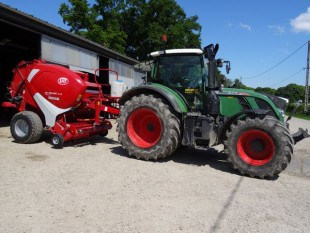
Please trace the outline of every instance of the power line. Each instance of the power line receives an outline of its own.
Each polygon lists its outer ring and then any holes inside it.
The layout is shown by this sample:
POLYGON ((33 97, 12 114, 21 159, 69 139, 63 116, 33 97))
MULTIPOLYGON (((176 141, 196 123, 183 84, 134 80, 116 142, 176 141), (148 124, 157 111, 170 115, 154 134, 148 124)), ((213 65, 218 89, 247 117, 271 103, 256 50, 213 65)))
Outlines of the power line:
POLYGON ((299 70, 293 74, 279 82, 275 84, 270 86, 271 87, 273 87, 282 83, 285 81, 286 81, 293 77, 305 69, 303 68, 299 70))
POLYGON ((265 71, 257 75, 251 77, 245 78, 243 79, 252 79, 263 75, 272 70, 278 66, 289 58, 297 52, 302 48, 308 43, 308 41, 306 42, 301 46, 298 48, 292 53, 284 59, 282 60, 278 63, 273 66, 265 71))

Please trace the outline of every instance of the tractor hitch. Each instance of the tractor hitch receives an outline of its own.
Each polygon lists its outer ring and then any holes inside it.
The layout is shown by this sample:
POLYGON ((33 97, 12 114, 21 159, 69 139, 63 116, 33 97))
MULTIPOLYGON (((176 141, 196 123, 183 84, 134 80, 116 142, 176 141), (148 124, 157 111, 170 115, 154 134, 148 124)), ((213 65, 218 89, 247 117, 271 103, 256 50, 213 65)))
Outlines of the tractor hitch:
MULTIPOLYGON (((298 144, 296 143, 306 138, 310 137, 309 132, 308 134, 308 129, 305 129, 305 130, 299 127, 298 131, 292 134, 291 135, 294 141, 294 144, 298 144)), ((302 103, 302 100, 298 100, 295 104, 295 106, 291 113, 288 117, 286 121, 286 124, 289 129, 289 125, 288 121, 296 114, 297 110, 302 103)))
POLYGON ((306 138, 310 137, 309 132, 308 134, 308 129, 305 130, 301 128, 299 128, 297 132, 296 132, 291 135, 294 141, 294 144, 298 144, 296 143, 306 138))

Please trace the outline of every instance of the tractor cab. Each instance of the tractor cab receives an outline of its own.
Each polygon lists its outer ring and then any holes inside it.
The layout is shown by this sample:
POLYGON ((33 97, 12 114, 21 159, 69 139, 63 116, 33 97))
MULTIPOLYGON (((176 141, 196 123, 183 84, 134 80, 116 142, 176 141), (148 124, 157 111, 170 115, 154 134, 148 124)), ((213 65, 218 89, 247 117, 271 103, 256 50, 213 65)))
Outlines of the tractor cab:
POLYGON ((204 59, 202 50, 198 49, 171 49, 173 50, 160 51, 151 53, 152 58, 153 56, 154 62, 152 68, 150 81, 153 82, 162 84, 178 92, 184 96, 189 105, 191 111, 201 111, 203 107, 202 102, 203 96, 207 82, 207 71, 206 60, 204 59))
POLYGON ((150 82, 159 83, 172 89, 180 94, 185 98, 188 104, 190 112, 197 112, 205 114, 215 115, 219 115, 219 100, 215 93, 215 90, 219 90, 219 85, 216 78, 216 71, 217 67, 222 67, 224 62, 226 65, 226 72, 228 73, 230 69, 230 65, 229 61, 224 61, 221 59, 215 59, 219 46, 217 45, 214 47, 213 44, 205 47, 203 51, 200 49, 176 49, 157 51, 150 54, 153 58, 153 63, 150 82))

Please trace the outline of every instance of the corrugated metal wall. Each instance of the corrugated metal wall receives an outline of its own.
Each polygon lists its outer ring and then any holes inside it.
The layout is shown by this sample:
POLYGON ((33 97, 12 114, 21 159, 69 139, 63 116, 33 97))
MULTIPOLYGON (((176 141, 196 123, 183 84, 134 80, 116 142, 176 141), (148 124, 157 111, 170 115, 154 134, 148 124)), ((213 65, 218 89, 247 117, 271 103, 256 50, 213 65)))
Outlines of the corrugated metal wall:
MULTIPOLYGON (((99 56, 95 53, 73 45, 50 37, 42 35, 41 44, 41 53, 42 59, 52 62, 71 66, 70 69, 84 71, 91 73, 94 73, 95 69, 99 68, 99 56)), ((140 77, 145 76, 145 72, 140 72, 134 69, 133 66, 124 63, 110 58, 109 61, 109 68, 119 73, 119 79, 123 81, 126 85, 128 89, 138 85, 142 84, 143 80, 140 77)), ((112 82, 116 80, 116 76, 112 71, 109 75, 109 83, 112 84, 112 82)))
POLYGON ((41 54, 42 58, 48 61, 66 65, 70 65, 71 69, 79 70, 88 72, 93 73, 95 69, 99 68, 99 59, 97 54, 93 52, 84 49, 62 41, 43 35, 42 34, 41 45, 41 54))
MULTIPOLYGON (((131 88, 134 86, 137 86, 143 83, 143 81, 141 77, 147 75, 143 72, 140 72, 134 69, 133 66, 131 66, 113 59, 109 59, 109 65, 110 69, 114 70, 114 71, 118 72, 119 78, 119 80, 123 80, 129 90, 131 88)), ((116 78, 114 74, 112 73, 110 73, 110 85, 114 80, 115 82, 116 78)))

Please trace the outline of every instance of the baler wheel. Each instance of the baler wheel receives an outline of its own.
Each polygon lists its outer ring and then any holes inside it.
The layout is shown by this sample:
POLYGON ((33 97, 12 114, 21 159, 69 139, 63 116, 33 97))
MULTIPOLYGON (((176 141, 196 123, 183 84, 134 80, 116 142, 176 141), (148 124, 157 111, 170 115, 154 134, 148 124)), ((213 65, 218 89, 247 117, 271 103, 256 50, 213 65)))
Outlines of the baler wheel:
POLYGON ((165 104, 161 98, 150 95, 141 94, 141 95, 133 97, 125 103, 121 110, 121 114, 118 120, 117 130, 119 133, 118 139, 123 148, 128 151, 129 154, 139 159, 151 160, 155 160, 169 156, 177 149, 180 143, 180 136, 181 132, 180 127, 180 122, 173 110, 166 104, 165 104))
POLYGON ((51 139, 51 144, 55 147, 53 148, 59 149, 63 148, 64 142, 64 137, 60 134, 54 134, 51 139))
POLYGON ((10 123, 10 129, 12 136, 15 140, 16 142, 25 144, 37 142, 41 137, 43 130, 43 126, 42 122, 40 118, 36 113, 29 111, 23 111, 16 114, 15 114, 10 123))
POLYGON ((244 120, 238 120, 236 124, 232 125, 230 131, 226 132, 227 139, 224 143, 229 162, 233 165, 234 168, 240 171, 240 173, 259 178, 272 177, 278 174, 287 167, 293 153, 293 141, 288 130, 281 122, 274 118, 267 115, 265 118, 261 119, 257 118, 253 119, 247 118, 244 120))

